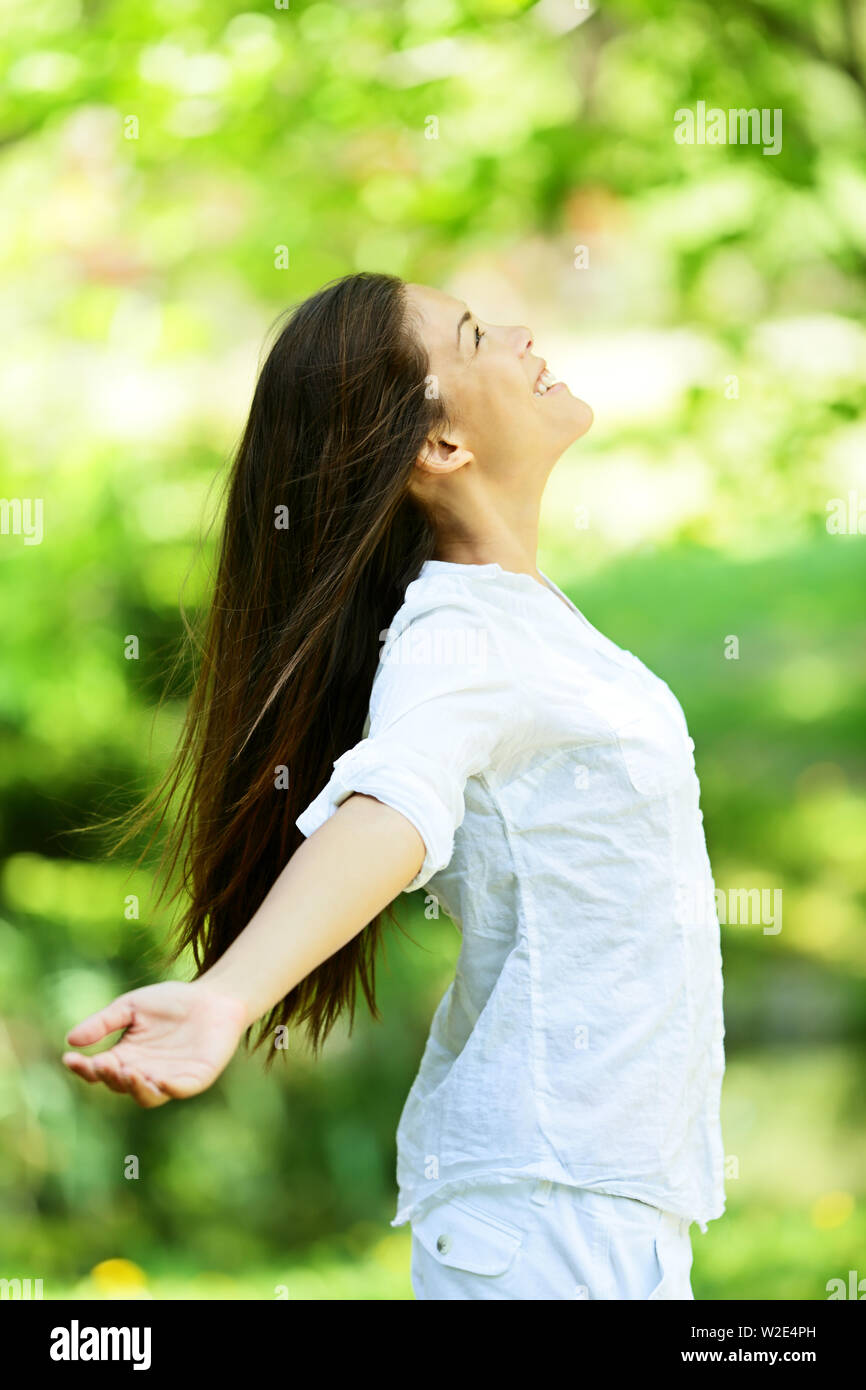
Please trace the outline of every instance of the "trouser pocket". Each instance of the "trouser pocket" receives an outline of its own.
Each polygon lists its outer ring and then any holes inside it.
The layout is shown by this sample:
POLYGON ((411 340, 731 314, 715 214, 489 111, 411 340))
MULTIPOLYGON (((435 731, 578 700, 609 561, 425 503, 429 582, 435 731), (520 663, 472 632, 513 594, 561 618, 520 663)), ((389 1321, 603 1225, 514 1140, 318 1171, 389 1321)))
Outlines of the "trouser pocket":
POLYGON ((665 1213, 662 1218, 655 1242, 655 1256, 658 1268, 658 1280, 648 1297, 652 1301, 669 1300, 689 1300, 693 1298, 690 1281, 692 1254, 687 1222, 665 1213))
POLYGON ((502 1199, 500 1189, 479 1188, 473 1190, 470 1196, 455 1196, 436 1203, 412 1223, 412 1233, 424 1250, 438 1265, 492 1278, 503 1274, 510 1269, 525 1238, 526 1227, 503 1216, 501 1211, 502 1199))
POLYGON ((688 1222, 660 1209, 631 1198, 593 1193, 582 1196, 577 1205, 580 1210, 578 1221, 594 1219, 603 1233, 600 1284, 604 1291, 600 1296, 608 1300, 655 1301, 692 1298, 689 1277, 691 1254, 688 1222))

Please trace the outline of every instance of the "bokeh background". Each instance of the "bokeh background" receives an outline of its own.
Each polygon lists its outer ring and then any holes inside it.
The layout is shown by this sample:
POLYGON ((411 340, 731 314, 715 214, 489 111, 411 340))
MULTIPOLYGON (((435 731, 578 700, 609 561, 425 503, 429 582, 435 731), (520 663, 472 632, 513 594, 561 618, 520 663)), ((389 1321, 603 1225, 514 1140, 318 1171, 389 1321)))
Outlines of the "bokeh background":
POLYGON ((44 540, 29 546, 11 524, 0 537, 4 661, 0 673, 0 895, 0 1276, 43 1278, 45 1296, 410 1299, 408 1229, 394 1230, 394 1132, 435 1005, 450 980, 460 940, 448 919, 426 920, 419 896, 403 898, 380 984, 384 1021, 337 1032, 317 1064, 299 1046, 266 1078, 259 1060, 240 1055, 212 1093, 150 1113, 66 1074, 58 1062, 67 1028, 119 992, 161 977, 167 915, 150 907, 150 873, 107 858, 104 842, 68 833, 153 782, 177 733, 182 707, 177 692, 155 713, 181 630, 179 591, 193 610, 205 598, 218 486, 243 424, 266 332, 280 310, 352 269, 390 270, 462 295, 484 319, 530 324, 540 353, 597 412, 594 430, 559 463, 546 493, 540 562, 599 627, 661 674, 679 695, 695 739, 708 841, 718 887, 783 891, 782 931, 751 923, 724 927, 728 1065, 723 1118, 729 1170, 727 1215, 694 1239, 696 1297, 826 1299, 827 1280, 866 1273, 866 1065, 864 613, 866 502, 866 40, 862 13, 842 0, 612 0, 594 11, 567 0, 300 0, 248 9, 218 0, 48 0, 22 9, 3 0, 8 65, 0 102, 2 494, 44 500, 44 540), (697 105, 781 109, 784 146, 676 144, 673 113, 697 105))

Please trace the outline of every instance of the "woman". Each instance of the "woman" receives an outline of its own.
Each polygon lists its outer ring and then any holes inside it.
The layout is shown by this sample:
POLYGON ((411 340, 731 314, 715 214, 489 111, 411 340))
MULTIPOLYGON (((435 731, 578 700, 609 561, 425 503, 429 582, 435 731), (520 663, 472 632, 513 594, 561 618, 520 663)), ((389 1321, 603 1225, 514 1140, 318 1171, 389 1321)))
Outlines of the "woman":
POLYGON ((358 981, 375 1014, 374 965, 384 911, 401 892, 424 887, 431 913, 443 908, 463 930, 456 976, 441 1002, 398 1131, 398 1209, 392 1225, 412 1222, 412 1281, 418 1299, 691 1299, 689 1227, 724 1211, 719 1103, 723 1063, 719 933, 688 730, 673 694, 635 658, 602 636, 535 563, 541 495, 555 461, 592 423, 592 410, 549 374, 526 329, 483 324, 459 299, 385 275, 352 275, 324 289, 297 308, 265 361, 231 479, 216 590, 183 740, 170 775, 147 814, 159 816, 179 796, 168 864, 182 863, 189 901, 177 949, 192 946, 198 978, 133 990, 72 1030, 67 1042, 80 1048, 125 1028, 115 1047, 96 1056, 64 1054, 70 1069, 151 1107, 201 1092, 213 1082, 257 1019, 272 1057, 289 1024, 304 1024, 315 1049, 344 1009, 352 1017, 358 981))

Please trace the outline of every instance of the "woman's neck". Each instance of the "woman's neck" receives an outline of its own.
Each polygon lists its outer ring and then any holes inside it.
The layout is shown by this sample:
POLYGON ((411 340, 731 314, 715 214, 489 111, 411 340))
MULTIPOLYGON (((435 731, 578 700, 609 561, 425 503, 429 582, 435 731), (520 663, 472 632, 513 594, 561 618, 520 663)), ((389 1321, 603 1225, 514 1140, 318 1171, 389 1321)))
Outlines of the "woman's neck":
POLYGON ((527 574, 536 579, 540 578, 537 566, 538 522, 535 518, 532 523, 520 528, 494 525, 482 533, 438 535, 434 559, 459 564, 479 565, 495 563, 506 571, 527 574))

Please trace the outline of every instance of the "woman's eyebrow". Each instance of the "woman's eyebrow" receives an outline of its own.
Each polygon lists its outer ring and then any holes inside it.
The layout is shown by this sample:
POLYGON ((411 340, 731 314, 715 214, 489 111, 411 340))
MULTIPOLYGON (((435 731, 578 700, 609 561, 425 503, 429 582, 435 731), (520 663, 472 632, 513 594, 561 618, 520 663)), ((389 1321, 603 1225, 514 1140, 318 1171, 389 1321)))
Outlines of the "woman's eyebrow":
POLYGON ((457 350, 460 351, 460 335, 463 324, 472 317, 471 313, 468 309, 463 315, 458 324, 457 329, 457 350))

